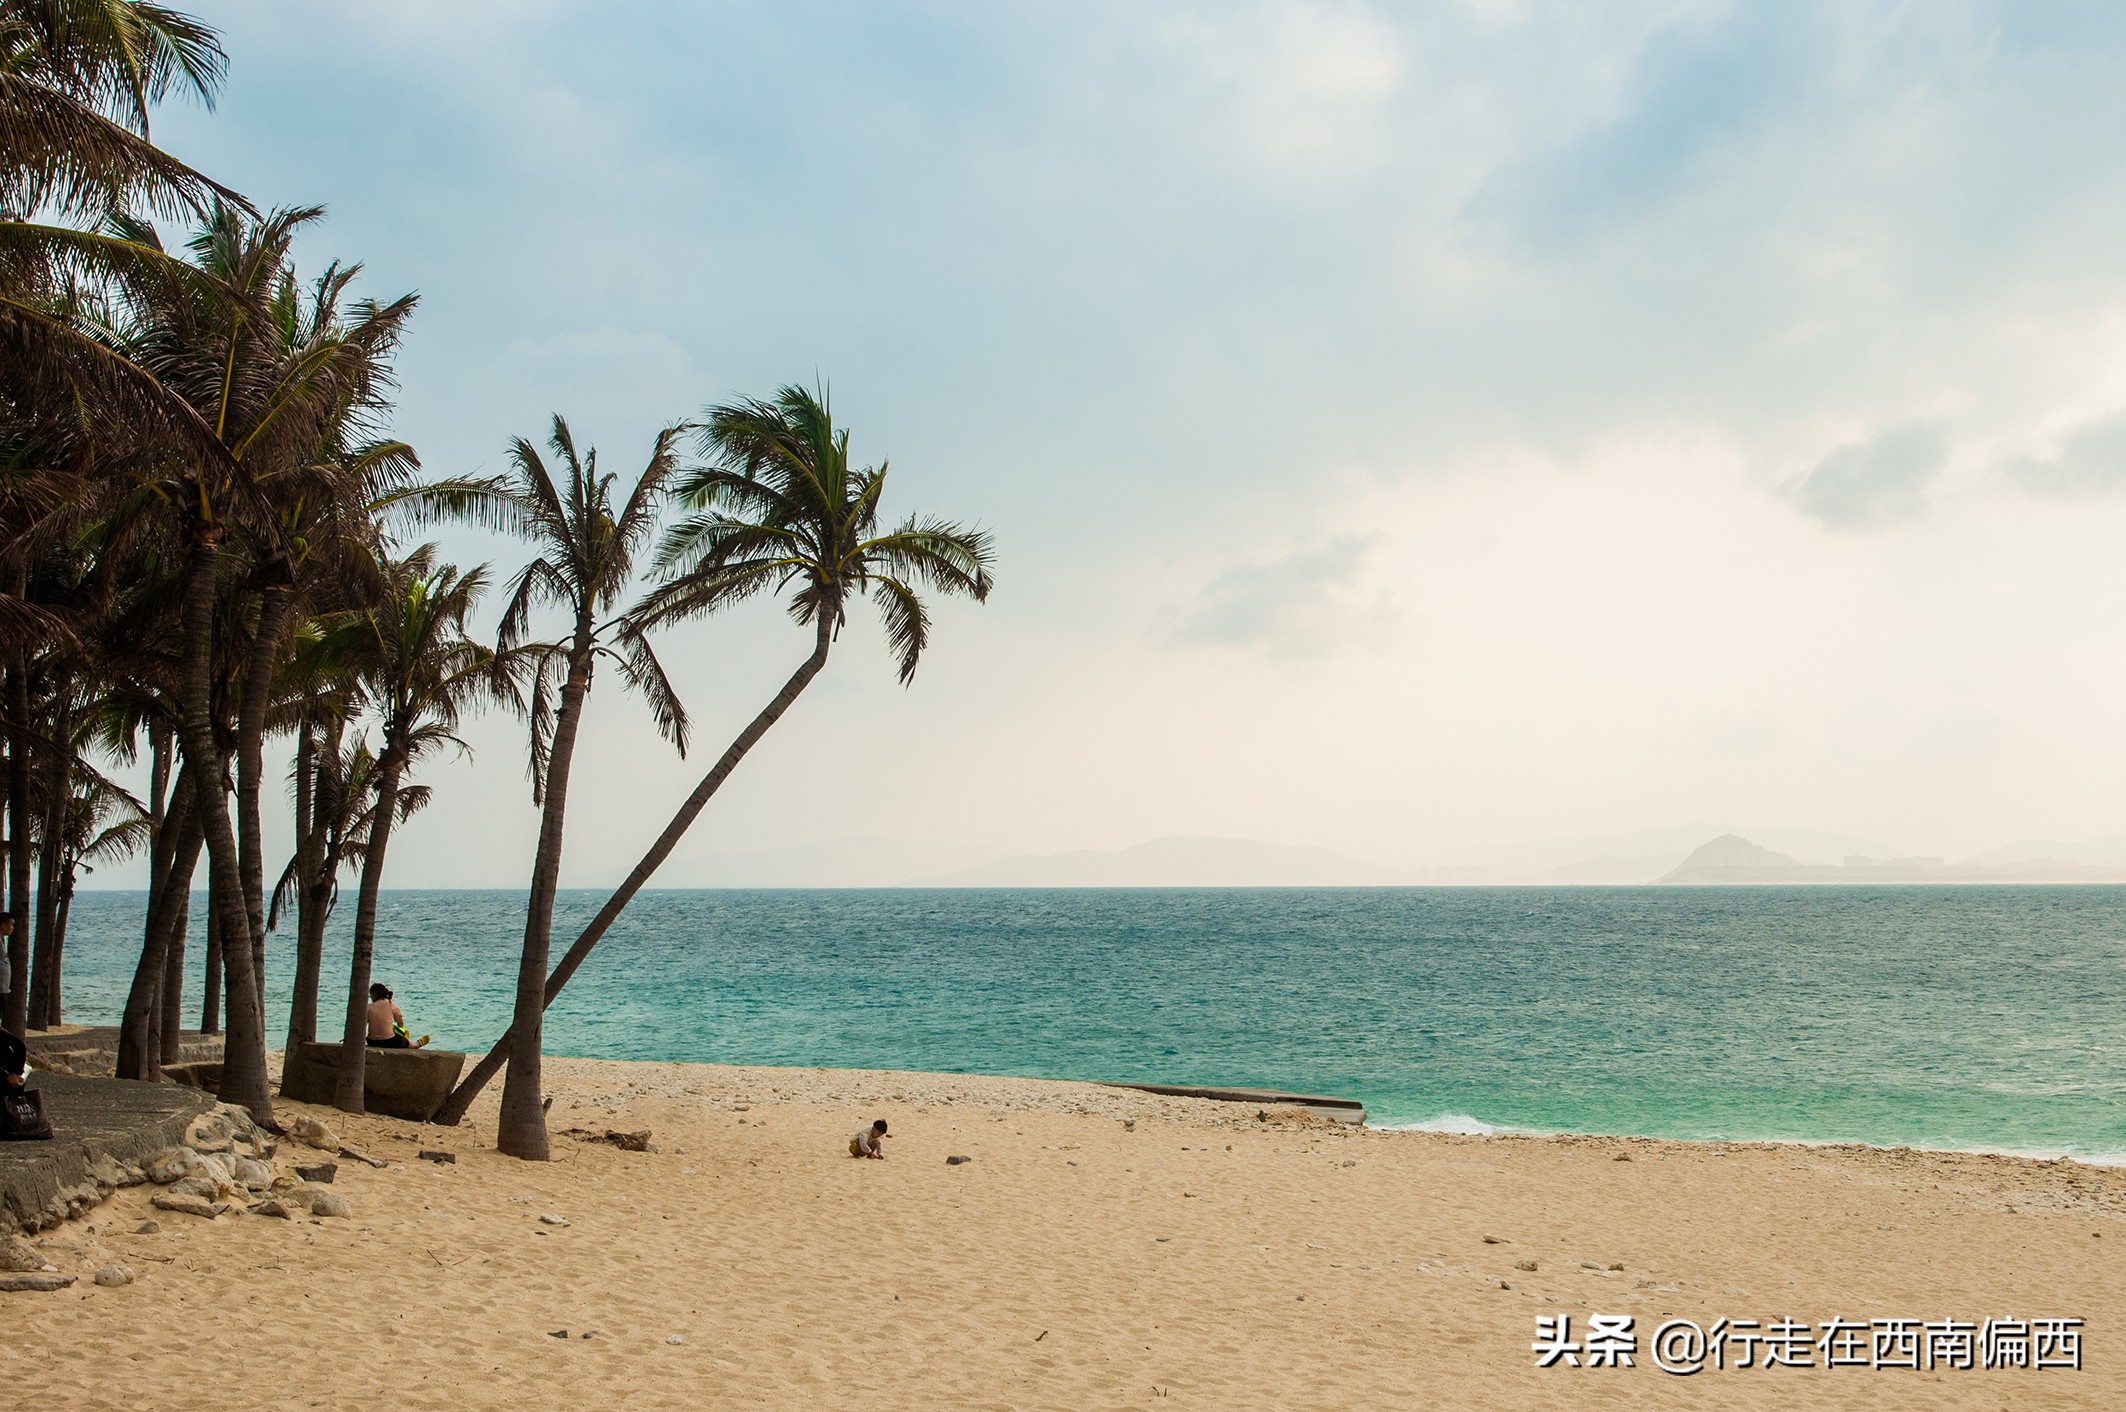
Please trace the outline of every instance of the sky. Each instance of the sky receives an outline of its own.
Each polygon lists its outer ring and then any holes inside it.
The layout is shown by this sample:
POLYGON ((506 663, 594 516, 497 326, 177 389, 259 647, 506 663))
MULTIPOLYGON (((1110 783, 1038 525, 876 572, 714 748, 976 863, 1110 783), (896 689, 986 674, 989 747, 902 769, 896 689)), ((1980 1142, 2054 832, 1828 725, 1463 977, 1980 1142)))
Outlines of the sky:
MULTIPOLYGON (((174 104, 156 117, 157 141, 263 204, 326 204, 300 259, 363 261, 362 292, 422 299, 402 358, 397 428, 435 473, 487 473, 558 412, 626 478, 662 427, 729 398, 822 381, 861 461, 891 460, 887 515, 940 514, 992 529, 1000 559, 989 603, 941 602, 931 651, 903 689, 861 610, 825 674, 719 795, 658 881, 683 885, 717 856, 869 836, 923 848, 1039 853, 1210 834, 1325 847, 1396 868, 1454 864, 1524 841, 1732 820, 1843 831, 1950 858, 2020 838, 2126 834, 2126 264, 2126 9, 2057 3, 1185 3, 569 4, 554 0, 190 0, 225 35, 231 77, 214 113, 174 104)), ((599 680, 574 776, 565 882, 594 885, 624 873, 707 763, 807 652, 806 634, 764 602, 662 640, 698 738, 682 763, 610 676, 599 680)), ((475 758, 424 763, 436 800, 391 850, 394 886, 522 886, 536 833, 520 722, 494 716, 466 731, 475 758)), ((523 549, 460 530, 444 546, 506 579, 523 549)))

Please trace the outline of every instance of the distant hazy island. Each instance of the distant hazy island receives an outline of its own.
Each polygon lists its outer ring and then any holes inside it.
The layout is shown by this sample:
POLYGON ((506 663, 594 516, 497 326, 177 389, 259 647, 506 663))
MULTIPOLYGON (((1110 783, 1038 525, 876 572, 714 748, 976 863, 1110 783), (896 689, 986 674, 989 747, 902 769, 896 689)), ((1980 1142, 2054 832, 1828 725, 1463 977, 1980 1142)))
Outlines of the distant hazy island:
POLYGON ((1651 834, 1557 841, 1451 866, 1395 867, 1322 848, 1235 838, 1168 836, 1113 850, 1087 849, 1007 856, 977 847, 862 837, 703 859, 679 885, 718 888, 910 887, 993 888, 1588 886, 1923 883, 2126 883, 2126 836, 2067 843, 2031 839, 1958 860, 1904 854, 1865 839, 1793 828, 1743 832, 1686 826, 1651 834))
POLYGON ((1656 880, 1662 884, 1723 884, 1979 882, 2017 883, 2126 881, 2126 868, 2053 856, 2020 858, 1989 864, 1975 860, 1953 865, 1940 857, 1918 856, 1880 858, 1853 854, 1837 864, 1806 863, 1729 833, 1711 841, 1691 853, 1680 865, 1656 880))

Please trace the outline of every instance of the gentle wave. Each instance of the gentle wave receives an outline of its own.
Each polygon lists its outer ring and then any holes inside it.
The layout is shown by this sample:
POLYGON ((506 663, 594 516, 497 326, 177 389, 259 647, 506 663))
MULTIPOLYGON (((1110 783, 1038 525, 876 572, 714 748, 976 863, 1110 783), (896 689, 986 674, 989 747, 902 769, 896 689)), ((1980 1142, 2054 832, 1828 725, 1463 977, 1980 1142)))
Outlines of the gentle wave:
MULTIPOLYGON (((1910 1151, 1955 1155, 2001 1156, 2037 1162, 2070 1161, 2089 1166, 2126 1167, 2126 1151, 2087 1152, 2055 1148, 2014 1148, 1989 1146, 1913 1143, 1889 1143, 1779 1136, 1749 1137, 1709 1135, 1690 1137, 1664 1137, 1649 1139, 1663 1142, 1779 1145, 1812 1148, 1863 1148, 1881 1152, 1910 1151)), ((1490 1123, 1465 1113, 1445 1113, 1423 1120, 1382 1123, 1368 1122, 1366 1126, 1376 1131, 1417 1132, 1465 1136, 1556 1137, 1647 1137, 1643 1134, 1580 1132, 1490 1123)))
POLYGON ((1458 1113, 1447 1113, 1419 1121, 1386 1123, 1368 1123, 1369 1127, 1384 1131, 1410 1131, 1475 1136, 1514 1135, 1543 1136, 1554 1135, 1540 1130, 1491 1124, 1472 1116, 1458 1113))

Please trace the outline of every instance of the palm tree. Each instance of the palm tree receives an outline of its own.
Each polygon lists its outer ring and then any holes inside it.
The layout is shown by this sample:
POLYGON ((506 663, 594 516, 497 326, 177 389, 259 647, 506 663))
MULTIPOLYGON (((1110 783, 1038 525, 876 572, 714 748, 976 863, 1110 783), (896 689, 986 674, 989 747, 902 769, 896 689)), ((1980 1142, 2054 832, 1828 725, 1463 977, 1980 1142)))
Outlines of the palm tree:
POLYGON ((212 28, 165 7, 136 0, 0 0, 0 208, 23 216, 44 208, 65 216, 96 216, 144 203, 161 214, 204 207, 222 189, 151 144, 149 111, 177 87, 210 106, 226 71, 226 57, 212 28))
POLYGON ((211 104, 225 72, 226 59, 213 29, 168 8, 139 0, 0 0, 0 398, 12 423, 34 427, 49 445, 113 447, 176 446, 226 467, 226 452, 196 409, 82 317, 77 292, 111 291, 126 299, 167 298, 201 288, 198 272, 112 218, 142 207, 165 217, 204 213, 217 201, 250 213, 243 199, 162 152, 149 138, 149 109, 175 91, 211 104), (70 224, 36 223, 37 215, 70 224))
MULTIPOLYGON (((911 520, 881 535, 877 518, 888 467, 858 468, 851 464, 848 432, 835 428, 825 395, 790 385, 771 402, 746 401, 713 408, 699 434, 706 465, 690 473, 675 490, 675 500, 693 513, 667 531, 655 562, 668 578, 629 611, 636 632, 697 617, 763 593, 784 592, 790 615, 813 632, 813 651, 705 775, 637 865, 582 932, 542 988, 541 1004, 549 1004, 611 924, 659 867, 727 777, 821 671, 853 599, 868 595, 877 607, 903 683, 911 680, 928 640, 930 618, 916 585, 985 600, 991 588, 992 552, 988 532, 938 520, 911 520)), ((498 1143, 503 1151, 539 1161, 549 1155, 542 1103, 517 1076, 537 1074, 530 1044, 506 1034, 480 1067, 509 1061, 498 1143)), ((486 1079, 476 1067, 445 1111, 461 1114, 486 1079)))
MULTIPOLYGON (((341 871, 364 861, 378 796, 377 758, 364 737, 344 741, 345 723, 338 720, 327 726, 331 733, 312 746, 306 760, 301 750, 295 768, 300 793, 307 779, 307 808, 298 808, 298 818, 308 822, 308 841, 298 848, 276 886, 268 919, 268 927, 277 926, 280 912, 291 898, 298 903, 297 955, 286 1048, 316 1039, 323 937, 337 898, 341 871)), ((394 797, 394 827, 428 805, 432 791, 426 786, 400 784, 394 797)))
POLYGON ((375 790, 360 881, 345 1026, 334 1103, 345 1112, 363 1113, 366 1017, 378 898, 403 775, 424 755, 445 744, 470 753, 454 732, 463 714, 483 697, 511 706, 519 704, 508 659, 468 638, 464 625, 485 585, 484 568, 466 572, 438 563, 434 545, 422 545, 401 559, 380 566, 385 590, 372 606, 344 614, 324 630, 326 653, 356 666, 369 705, 382 720, 382 745, 375 768, 375 790))
POLYGON ((191 772, 209 870, 209 897, 229 986, 222 1098, 270 1119, 259 970, 264 949, 263 836, 257 821, 260 750, 285 631, 294 614, 308 535, 288 504, 344 504, 357 498, 345 472, 342 448, 361 442, 388 410, 389 359, 416 301, 342 303, 353 268, 330 267, 305 295, 296 282, 290 253, 296 233, 319 213, 313 209, 281 211, 255 222, 224 206, 190 243, 196 282, 146 301, 139 327, 125 337, 128 355, 198 411, 213 433, 220 456, 167 457, 142 477, 160 498, 176 545, 170 557, 181 585, 181 650, 174 679, 178 738, 191 772), (221 781, 233 762, 238 796, 234 818, 221 781))
POLYGON ((148 840, 148 818, 139 801, 99 774, 89 773, 76 778, 57 844, 55 920, 49 942, 43 1026, 48 1029, 61 1024, 62 971, 67 925, 79 871, 93 872, 98 864, 123 862, 145 848, 148 840))
POLYGON ((527 1085, 537 1103, 541 1018, 574 746, 598 658, 613 660, 624 683, 644 697, 661 732, 685 754, 686 715, 646 639, 627 618, 612 616, 632 582, 636 557, 654 532, 667 481, 678 466, 672 448, 682 429, 669 427, 657 435, 649 461, 617 511, 612 502, 613 475, 598 473, 595 447, 580 456, 565 418, 555 415, 548 444, 566 472, 560 486, 535 448, 523 437, 511 444, 512 472, 501 487, 518 533, 533 541, 540 552, 515 578, 498 630, 498 650, 523 656, 531 679, 529 764, 534 802, 542 808, 516 993, 514 1031, 528 1037, 521 1051, 530 1058, 522 1081, 514 1066, 506 1099, 527 1085), (562 608, 570 619, 564 638, 525 642, 532 614, 540 605, 562 608))

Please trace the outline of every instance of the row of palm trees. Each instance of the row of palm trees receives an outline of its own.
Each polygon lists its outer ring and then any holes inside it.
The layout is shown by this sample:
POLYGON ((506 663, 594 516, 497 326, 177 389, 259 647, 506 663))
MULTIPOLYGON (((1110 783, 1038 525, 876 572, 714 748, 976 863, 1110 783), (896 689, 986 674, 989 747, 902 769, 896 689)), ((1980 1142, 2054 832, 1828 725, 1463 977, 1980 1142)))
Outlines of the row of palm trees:
POLYGON ((540 1072, 544 1011, 745 756, 820 672, 857 598, 873 600, 905 683, 929 640, 924 590, 987 598, 993 557, 987 533, 941 520, 880 521, 887 466, 859 466, 822 390, 786 386, 771 399, 734 401, 659 431, 642 472, 622 485, 556 416, 545 454, 519 437, 497 477, 431 477, 390 429, 395 357, 417 300, 356 298, 352 264, 300 277, 293 250, 318 208, 261 209, 154 147, 150 111, 174 92, 211 102, 226 70, 217 36, 194 20, 142 0, 0 0, 0 721, 4 721, 8 908, 26 919, 9 946, 6 1024, 17 1032, 59 1022, 67 902, 78 870, 144 852, 149 879, 139 959, 120 1025, 119 1074, 149 1080, 177 1056, 194 890, 205 858, 205 1023, 226 1029, 221 1096, 271 1123, 263 981, 269 934, 295 912, 295 983, 283 1044, 319 1036, 323 938, 347 870, 360 873, 335 1102, 361 1111, 366 997, 391 834, 430 798, 416 773, 478 708, 512 709, 527 719, 531 794, 541 811, 511 1025, 437 1115, 451 1123, 505 1069, 499 1147, 527 1159, 548 1155, 540 1072), (652 646, 660 632, 763 594, 779 594, 813 646, 782 688, 721 755, 556 965, 551 955, 571 766, 599 667, 607 666, 684 756, 690 721, 652 646), (532 557, 508 582, 492 642, 474 630, 488 572, 450 564, 411 535, 452 519, 521 537, 532 557), (276 870, 264 853, 267 738, 291 740, 294 855, 276 870), (110 776, 145 756, 148 789, 138 798, 110 776))

